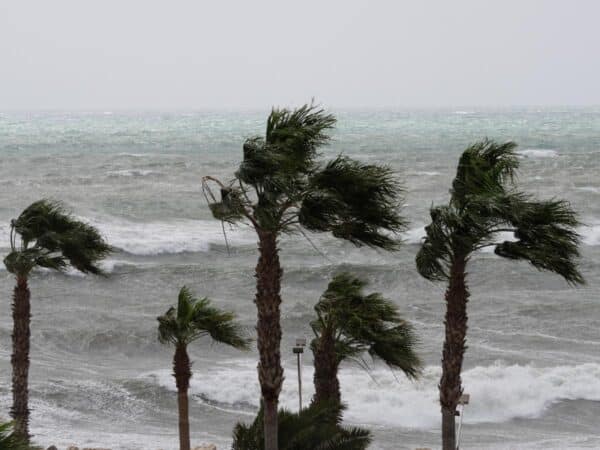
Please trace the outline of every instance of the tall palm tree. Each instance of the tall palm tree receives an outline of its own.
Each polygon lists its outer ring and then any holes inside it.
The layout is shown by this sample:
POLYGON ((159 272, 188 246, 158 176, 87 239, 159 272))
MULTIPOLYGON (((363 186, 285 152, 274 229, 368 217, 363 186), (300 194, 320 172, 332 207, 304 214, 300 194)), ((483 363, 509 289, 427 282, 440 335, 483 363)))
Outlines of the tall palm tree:
POLYGON ((280 353, 281 330, 280 321, 280 283, 282 271, 278 255, 278 238, 282 235, 308 230, 318 232, 330 232, 336 237, 358 244, 392 250, 400 244, 393 234, 405 230, 405 221, 399 214, 402 190, 397 179, 388 167, 360 163, 344 156, 339 156, 324 164, 317 163, 318 149, 330 140, 329 134, 335 123, 335 118, 314 106, 305 105, 293 111, 274 109, 268 117, 265 137, 248 138, 243 147, 243 160, 235 174, 235 180, 227 185, 211 177, 203 178, 205 188, 211 180, 221 187, 220 198, 215 198, 209 189, 205 189, 213 214, 216 218, 229 223, 245 222, 254 228, 258 237, 259 258, 256 268, 257 343, 260 357, 258 372, 264 410, 265 450, 278 449, 277 426, 278 400, 283 380, 280 353))
POLYGON ((579 237, 575 230, 579 223, 576 215, 567 202, 555 199, 540 201, 515 189, 513 181, 519 163, 513 142, 501 144, 485 140, 468 147, 462 154, 452 186, 450 202, 446 205, 434 207, 430 210, 431 222, 426 228, 426 235, 415 260, 419 273, 428 280, 447 282, 446 294, 445 337, 442 360, 442 375, 440 383, 440 400, 442 412, 442 437, 444 450, 455 450, 455 418, 457 404, 462 393, 461 374, 464 353, 466 348, 468 286, 466 280, 467 266, 476 251, 485 247, 493 246, 497 255, 511 259, 529 261, 536 269, 558 273, 571 285, 585 282, 577 266, 579 237), (514 240, 504 241, 500 233, 514 233, 514 240))
POLYGON ((187 346, 194 341, 203 336, 210 336, 214 341, 228 345, 238 349, 247 350, 250 342, 244 335, 239 325, 234 322, 235 317, 233 313, 222 311, 212 306, 207 298, 198 299, 194 297, 185 286, 179 291, 177 308, 172 307, 163 315, 157 318, 158 322, 159 341, 164 344, 171 344, 176 348, 173 360, 173 373, 178 391, 179 427, 180 450, 190 450, 188 399, 189 382, 192 375, 191 364, 187 351, 187 346))
POLYGON ((13 403, 11 410, 11 415, 15 421, 14 430, 22 439, 29 440, 28 376, 29 366, 30 332, 30 291, 28 285, 28 279, 33 269, 39 267, 62 271, 70 267, 84 273, 100 274, 101 270, 96 264, 112 250, 95 228, 74 218, 62 208, 60 203, 47 200, 40 200, 27 207, 18 218, 11 221, 10 242, 11 251, 3 260, 8 271, 16 276, 16 285, 14 289, 12 310, 13 318, 13 353, 11 358, 13 403))
POLYGON ((367 353, 374 359, 379 359, 392 368, 398 368, 410 378, 418 377, 421 366, 421 362, 415 351, 416 338, 411 325, 402 319, 395 305, 378 293, 364 294, 363 290, 367 283, 347 273, 340 273, 332 279, 315 308, 318 317, 311 324, 315 337, 311 343, 314 359, 314 377, 315 393, 312 403, 332 402, 341 403, 340 385, 338 378, 339 363, 347 359, 353 359, 365 368, 366 363, 362 356, 367 353))

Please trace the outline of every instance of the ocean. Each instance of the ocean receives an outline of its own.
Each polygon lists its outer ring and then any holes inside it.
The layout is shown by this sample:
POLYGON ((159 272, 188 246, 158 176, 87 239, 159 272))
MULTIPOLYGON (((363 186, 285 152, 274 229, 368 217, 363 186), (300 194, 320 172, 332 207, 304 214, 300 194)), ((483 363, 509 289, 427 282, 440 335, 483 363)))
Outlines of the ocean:
MULTIPOLYGON (((520 188, 541 198, 559 197, 570 201, 583 221, 581 269, 588 283, 575 289, 553 274, 539 272, 524 262, 506 261, 489 252, 478 253, 469 267, 470 289, 468 346, 464 369, 464 388, 472 397, 464 415, 462 449, 600 449, 600 108, 557 107, 453 110, 333 110, 339 120, 332 143, 321 151, 323 160, 342 153, 366 162, 386 163, 396 170, 407 188, 405 213, 411 223, 401 250, 394 253, 358 248, 325 235, 310 235, 319 253, 301 236, 281 236, 283 360, 286 377, 281 398, 282 406, 297 410, 297 383, 292 345, 297 337, 311 338, 312 308, 334 272, 347 269, 369 280, 369 290, 385 293, 415 326, 425 367, 421 380, 414 382, 374 362, 370 374, 349 362, 340 369, 343 400, 348 404, 345 423, 370 428, 374 435, 373 449, 409 449, 440 446, 440 411, 437 398, 443 330, 444 284, 428 282, 417 275, 414 260, 431 205, 446 202, 459 155, 468 144, 485 137, 518 142, 521 164, 518 181, 520 188)), ((44 197, 62 200, 77 216, 95 225, 118 250, 103 263, 108 278, 37 271, 31 276, 32 318, 30 393, 31 429, 37 444, 96 446, 130 450, 177 448, 177 407, 171 368, 172 349, 158 344, 156 317, 174 303, 180 286, 187 285, 199 296, 208 296, 220 307, 235 311, 251 334, 257 317, 252 299, 255 291, 256 237, 249 227, 227 228, 229 253, 218 221, 212 219, 201 190, 201 176, 210 175, 230 179, 241 158, 244 138, 263 133, 268 110, 254 111, 163 112, 0 112, 0 254, 7 254, 9 221, 32 202, 44 197)), ((194 363, 191 390, 192 446, 208 441, 223 449, 230 446, 232 426, 238 421, 251 421, 259 402, 256 349, 246 354, 201 339, 189 348, 194 363)), ((7 417, 10 405, 11 297, 14 279, 0 267, 0 416, 7 417)), ((304 399, 312 395, 311 353, 303 358, 304 399)))

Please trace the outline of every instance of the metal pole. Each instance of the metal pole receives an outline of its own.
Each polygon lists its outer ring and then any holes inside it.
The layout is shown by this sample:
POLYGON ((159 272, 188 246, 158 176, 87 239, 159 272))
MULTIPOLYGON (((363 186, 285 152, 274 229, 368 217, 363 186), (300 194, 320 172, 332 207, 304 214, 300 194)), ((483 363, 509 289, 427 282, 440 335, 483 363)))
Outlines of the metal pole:
POLYGON ((457 439, 456 450, 459 450, 462 430, 464 412, 465 410, 465 406, 469 404, 470 399, 470 395, 468 394, 462 394, 459 400, 459 405, 461 406, 459 426, 458 427, 457 439))
POLYGON ((299 411, 303 410, 302 409, 302 388, 301 367, 301 353, 297 353, 297 358, 298 378, 299 399, 299 411))
POLYGON ((298 381, 299 403, 299 413, 302 409, 302 387, 301 364, 301 356, 306 345, 306 339, 302 338, 296 339, 296 344, 293 348, 293 353, 297 355, 297 365, 298 381))

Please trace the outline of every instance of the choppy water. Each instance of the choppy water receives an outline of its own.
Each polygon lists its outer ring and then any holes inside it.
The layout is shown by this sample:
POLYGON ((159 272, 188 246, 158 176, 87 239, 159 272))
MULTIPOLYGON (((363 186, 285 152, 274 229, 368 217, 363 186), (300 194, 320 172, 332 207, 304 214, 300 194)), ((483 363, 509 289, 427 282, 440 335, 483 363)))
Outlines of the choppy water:
MULTIPOLYGON (((442 334, 443 286, 424 281, 417 275, 413 262, 430 204, 445 201, 458 156, 467 144, 482 137, 518 141, 522 157, 521 187, 544 198, 558 196, 570 200, 584 220, 582 269, 589 284, 572 289, 555 276, 538 272, 524 263, 507 262, 489 253, 480 253, 470 268, 472 295, 464 384, 472 399, 465 414, 464 449, 527 449, 600 448, 600 217, 600 110, 567 108, 451 111, 341 111, 334 143, 324 151, 325 157, 344 152, 359 159, 386 163, 398 170, 408 187, 406 214, 412 222, 403 250, 394 254, 358 249, 325 236, 313 236, 328 258, 317 253, 300 237, 282 238, 284 359, 287 376, 281 404, 296 409, 297 397, 291 344, 297 336, 310 337, 308 323, 312 316, 312 307, 333 273, 341 267, 369 277, 372 287, 393 299, 417 328, 426 365, 423 378, 414 384, 376 364, 371 376, 349 364, 341 369, 342 394, 349 406, 346 421, 373 429, 376 439, 373 448, 391 449, 439 446, 439 408, 436 404, 442 334)), ((267 111, 250 112, 172 113, 0 113, 0 253, 6 253, 8 222, 33 201, 45 196, 62 200, 80 216, 98 226, 118 251, 104 264, 110 278, 39 272, 32 277, 32 430, 39 443, 99 445, 125 449, 176 448, 176 402, 170 370, 171 351, 157 344, 155 317, 166 310, 183 284, 236 312, 251 330, 255 321, 253 268, 256 262, 256 239, 249 229, 228 231, 232 253, 228 256, 218 222, 211 219, 199 187, 202 175, 229 176, 237 166, 244 137, 262 132, 267 111)), ((202 341, 190 349, 195 360, 191 417, 193 442, 210 441, 226 449, 234 422, 251 419, 259 398, 255 353, 243 354, 202 341)), ((10 402, 10 298, 13 280, 2 268, 0 278, 0 398, 0 415, 7 415, 10 402)), ((304 370, 307 399, 311 393, 310 357, 304 370)))

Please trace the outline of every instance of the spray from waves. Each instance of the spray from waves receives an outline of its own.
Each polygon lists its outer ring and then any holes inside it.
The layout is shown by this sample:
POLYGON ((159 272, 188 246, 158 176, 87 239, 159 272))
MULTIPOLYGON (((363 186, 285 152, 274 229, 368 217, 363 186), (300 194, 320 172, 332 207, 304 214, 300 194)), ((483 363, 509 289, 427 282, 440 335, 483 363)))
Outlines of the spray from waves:
MULTIPOLYGON (((478 367, 465 371, 463 375, 465 391, 471 394, 471 403, 465 416, 465 422, 471 424, 504 422, 517 418, 533 418, 541 416, 552 404, 565 400, 585 400, 600 401, 600 364, 590 363, 573 366, 563 366, 540 368, 528 365, 504 365, 499 363, 491 366, 478 367)), ((340 373, 343 400, 349 405, 344 418, 353 423, 402 427, 417 429, 432 429, 439 426, 440 418, 437 387, 441 368, 429 366, 425 369, 422 378, 417 382, 411 382, 399 373, 396 379, 388 369, 375 369, 371 375, 352 367, 343 367, 340 373)), ((210 368, 206 370, 199 365, 195 369, 201 373, 192 378, 191 393, 204 402, 213 402, 237 410, 241 407, 258 408, 259 391, 254 362, 238 363, 226 367, 210 368)), ((281 406, 297 411, 297 388, 290 363, 280 400, 281 406)), ((174 381, 168 369, 141 375, 170 390, 175 390, 174 381)), ((312 383, 305 383, 304 399, 309 400, 314 393, 312 383)), ((312 371, 307 366, 302 377, 307 381, 312 379, 312 371)))

